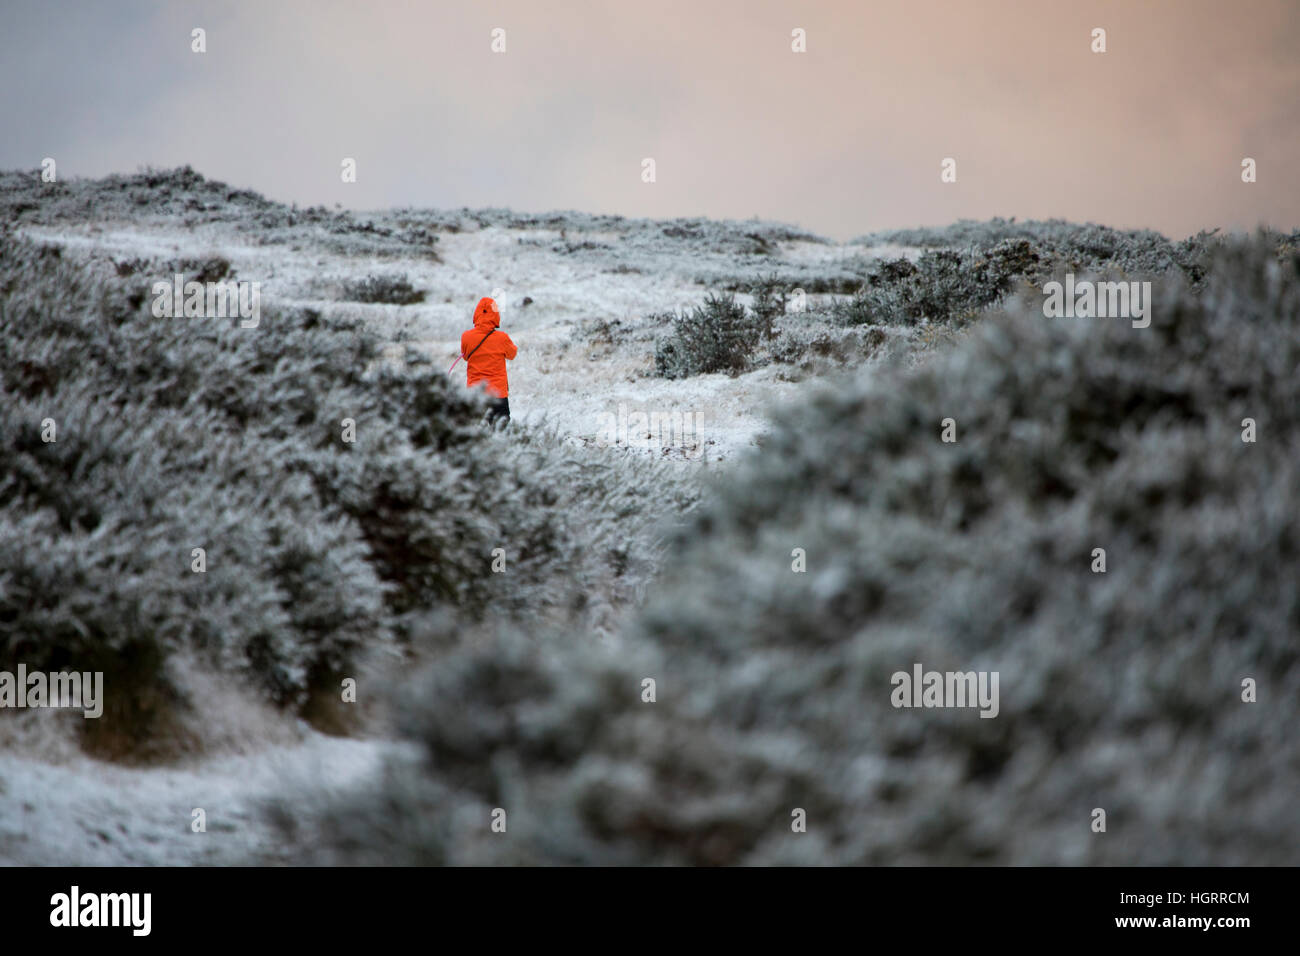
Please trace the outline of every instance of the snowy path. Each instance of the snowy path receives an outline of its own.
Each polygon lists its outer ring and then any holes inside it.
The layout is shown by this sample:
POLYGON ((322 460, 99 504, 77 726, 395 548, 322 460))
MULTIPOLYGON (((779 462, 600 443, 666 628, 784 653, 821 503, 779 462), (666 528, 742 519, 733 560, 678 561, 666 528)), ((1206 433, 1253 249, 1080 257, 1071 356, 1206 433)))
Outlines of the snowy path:
MULTIPOLYGON (((479 297, 500 290, 504 327, 520 347, 519 357, 509 365, 512 416, 528 424, 548 423, 578 441, 595 442, 611 416, 634 413, 689 416, 698 423, 705 455, 692 457, 657 446, 645 452, 679 460, 728 461, 753 444, 763 429, 767 404, 791 399, 800 387, 780 380, 773 369, 762 369, 736 379, 716 373, 673 382, 646 376, 652 365, 653 343, 642 337, 611 349, 591 349, 580 335, 585 320, 619 320, 627 328, 645 330, 645 316, 696 306, 710 290, 698 282, 701 257, 654 249, 616 271, 603 256, 555 252, 563 234, 557 230, 492 228, 442 234, 437 248, 443 261, 346 256, 316 248, 253 244, 224 226, 164 229, 126 223, 56 229, 37 226, 24 230, 31 237, 119 259, 142 255, 199 258, 220 254, 230 260, 238 278, 262 282, 263 301, 307 305, 332 313, 363 316, 378 327, 411 332, 436 365, 447 368, 458 355, 459 338, 479 297), (371 273, 404 273, 427 294, 425 302, 410 306, 372 305, 337 301, 338 285, 371 273)), ((861 247, 804 241, 781 242, 778 255, 763 258, 765 269, 833 264, 868 252, 861 247)), ((737 273, 754 272, 754 263, 719 255, 711 260, 713 270, 731 268, 737 273)), ((587 232, 570 236, 603 248, 622 250, 606 234, 587 232)), ((881 249, 871 253, 902 254, 907 250, 881 249)))
POLYGON ((265 748, 249 754, 216 756, 184 766, 135 769, 78 757, 57 765, 14 754, 0 754, 0 865, 234 865, 277 860, 273 848, 280 843, 262 810, 265 799, 291 798, 296 786, 315 794, 348 788, 376 775, 385 756, 409 752, 402 746, 384 741, 333 738, 309 730, 300 744, 265 748), (206 811, 206 832, 191 831, 194 809, 206 811))

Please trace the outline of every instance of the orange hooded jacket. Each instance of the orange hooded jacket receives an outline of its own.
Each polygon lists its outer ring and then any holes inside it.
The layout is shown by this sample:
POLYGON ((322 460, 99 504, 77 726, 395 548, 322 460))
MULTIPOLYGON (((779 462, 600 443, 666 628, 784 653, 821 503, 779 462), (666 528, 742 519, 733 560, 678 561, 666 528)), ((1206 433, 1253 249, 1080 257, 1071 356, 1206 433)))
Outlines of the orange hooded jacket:
POLYGON ((474 315, 474 328, 463 333, 461 339, 461 357, 469 356, 466 364, 467 372, 467 385, 471 387, 480 382, 485 382, 489 392, 499 398, 508 398, 507 360, 512 360, 517 355, 517 347, 506 333, 499 330, 499 312, 493 298, 485 297, 479 300, 474 315))

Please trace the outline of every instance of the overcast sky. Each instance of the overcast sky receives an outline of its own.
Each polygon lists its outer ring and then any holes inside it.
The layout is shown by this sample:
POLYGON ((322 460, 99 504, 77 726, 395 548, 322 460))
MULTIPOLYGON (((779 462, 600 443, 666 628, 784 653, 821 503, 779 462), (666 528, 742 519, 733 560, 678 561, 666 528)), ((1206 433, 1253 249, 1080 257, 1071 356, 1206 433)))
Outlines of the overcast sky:
POLYGON ((782 220, 840 239, 877 229, 993 216, 1052 217, 1156 228, 1177 238, 1208 227, 1300 226, 1300 0, 1034 0, 616 0, 365 0, 223 0, 219 2, 116 0, 0 0, 0 168, 33 168, 53 156, 61 178, 179 165, 283 201, 370 209, 395 205, 569 209, 662 217, 688 215, 782 220), (357 159, 358 182, 340 182, 342 158, 357 159), (1106 29, 1108 53, 1090 52, 1092 28, 1106 29), (1258 182, 1241 183, 1242 158, 1257 160, 1258 182), (206 29, 207 53, 191 53, 190 31, 206 29), (944 157, 957 161, 957 183, 939 181, 944 157), (807 53, 790 51, 794 28, 806 30, 807 53), (506 53, 491 52, 491 30, 505 29, 506 53), (645 157, 656 160, 656 183, 640 180, 645 157))

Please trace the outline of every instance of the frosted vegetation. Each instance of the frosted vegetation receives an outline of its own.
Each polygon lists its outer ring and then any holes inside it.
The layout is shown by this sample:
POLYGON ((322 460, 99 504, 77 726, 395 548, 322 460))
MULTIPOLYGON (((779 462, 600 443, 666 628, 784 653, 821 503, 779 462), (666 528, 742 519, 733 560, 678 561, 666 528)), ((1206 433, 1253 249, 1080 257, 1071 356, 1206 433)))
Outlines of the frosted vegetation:
POLYGON ((1294 863, 1300 828, 1290 799, 1300 785, 1300 752, 1292 729, 1300 715, 1300 595, 1294 586, 1300 535, 1300 258, 1262 239, 1218 250, 1198 292, 1176 275, 1160 286, 1153 326, 1046 322, 1032 302, 989 317, 962 345, 915 372, 888 371, 838 382, 781 413, 761 453, 743 462, 681 533, 653 599, 630 627, 622 654, 595 654, 568 634, 506 632, 485 643, 451 648, 412 697, 403 728, 427 753, 424 765, 398 767, 376 794, 332 806, 304 846, 311 859, 467 863, 1014 863, 1199 864, 1294 863), (897 711, 889 705, 889 674, 914 661, 939 668, 1001 671, 1002 714, 982 721, 968 711, 897 711), (457 821, 485 819, 494 806, 516 807, 511 840, 457 821), (1267 704, 1242 704, 1241 678, 1269 687, 1267 704), (1087 828, 1092 807, 1107 808, 1111 827, 1104 838, 1087 828), (1244 445, 1240 422, 1255 417, 1269 438, 1244 445), (637 702, 642 677, 658 678, 658 703, 637 702), (958 443, 938 442, 940 419, 959 421, 958 443), (807 550, 808 574, 791 574, 791 548, 807 550), (1092 548, 1107 547, 1108 573, 1091 573, 1092 548), (791 833, 793 807, 807 810, 809 833, 791 833))
POLYGON ((159 766, 206 751, 205 729, 229 703, 192 675, 218 675, 284 717, 363 739, 402 740, 417 750, 338 793, 293 792, 271 813, 275 845, 249 842, 246 858, 349 863, 1296 863, 1300 612, 1300 261, 1296 235, 1165 237, 1070 224, 997 221, 874 236, 842 247, 779 224, 399 209, 372 216, 284 206, 183 169, 43 187, 31 173, 0 173, 0 649, 31 667, 106 671, 106 718, 78 728, 77 746, 99 759, 159 766), (484 428, 482 401, 446 378, 436 349, 454 326, 417 264, 444 264, 471 230, 576 278, 562 340, 537 339, 538 362, 580 363, 558 405, 588 389, 756 391, 775 403, 761 439, 714 475, 581 441, 568 420, 484 428), (165 244, 113 256, 37 236, 126 225, 139 228, 231 230, 272 263, 319 251, 355 259, 355 271, 264 302, 256 335, 228 321, 158 321, 149 312, 149 283, 174 272, 245 278, 238 255, 177 253, 165 244), (1154 281, 1153 323, 1043 319, 1038 288, 1064 271, 1154 281), (912 665, 1002 673, 1001 715, 891 708, 889 675, 912 665), (591 307, 577 273, 601 275, 601 296, 634 287, 645 307, 591 307), (389 697, 377 710, 339 705, 340 679, 357 675, 389 697), (1108 835, 1089 833, 1088 813, 1100 805, 1111 815, 1108 835), (487 827, 494 807, 508 808, 509 837, 487 827), (1239 701, 1243 677, 1259 681, 1260 704, 1239 701), (208 572, 191 573, 191 548, 207 548, 208 572), (956 419, 958 442, 939 442, 940 420, 956 419), (1107 548, 1108 573, 1089 571, 1095 547, 1107 548), (808 833, 790 832, 794 807, 807 810, 808 833), (507 573, 489 572, 494 548, 507 549, 507 573), (1241 442, 1242 418, 1258 422, 1258 442, 1241 442), (793 548, 807 552, 807 574, 791 573, 793 548), (356 444, 340 440, 342 419, 356 421, 356 444), (41 441, 44 419, 57 420, 58 442, 41 441), (641 701, 643 679, 657 680, 657 702, 641 701))
POLYGON ((192 745, 202 721, 202 704, 177 683, 173 657, 183 656, 253 685, 281 707, 311 715, 315 694, 336 697, 340 679, 357 668, 360 656, 419 649, 416 622, 437 613, 444 629, 491 615, 543 619, 552 607, 589 627, 635 591, 653 558, 659 517, 688 508, 695 491, 652 464, 565 446, 543 428, 503 438, 481 428, 482 403, 426 362, 375 363, 383 341, 363 323, 329 321, 313 309, 264 308, 258 335, 225 321, 159 321, 148 311, 148 278, 171 269, 134 266, 125 277, 109 263, 81 261, 8 232, 0 237, 0 462, 0 635, 7 657, 34 668, 103 670, 113 693, 106 720, 85 723, 92 750, 133 760, 192 745), (513 554, 508 577, 486 575, 485 554, 508 542, 513 554), (191 548, 207 549, 207 573, 191 572, 191 548), (342 420, 356 421, 356 443, 342 442, 342 420), (56 442, 41 440, 46 418, 56 424, 56 442))

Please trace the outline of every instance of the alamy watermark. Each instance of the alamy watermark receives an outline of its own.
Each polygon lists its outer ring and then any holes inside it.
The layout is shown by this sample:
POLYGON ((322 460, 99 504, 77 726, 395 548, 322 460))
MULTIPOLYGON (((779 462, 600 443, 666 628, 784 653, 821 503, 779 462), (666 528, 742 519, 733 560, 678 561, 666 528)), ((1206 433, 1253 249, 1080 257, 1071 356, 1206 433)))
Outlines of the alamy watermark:
POLYGON ((1043 315, 1050 318, 1072 317, 1087 318, 1130 318, 1134 328, 1147 328, 1151 320, 1151 282, 1075 280, 1074 273, 1066 273, 1064 284, 1058 281, 1050 281, 1043 286, 1044 296, 1043 315))
POLYGON ((190 318, 241 318, 240 328, 255 329, 260 321, 260 282, 235 280, 200 282, 195 280, 185 282, 183 274, 176 273, 171 283, 160 281, 153 284, 151 289, 153 296, 152 313, 155 318, 185 317, 190 318))
POLYGON ((16 673, 0 670, 0 708, 81 708, 86 719, 97 719, 103 714, 103 672, 28 672, 25 664, 19 664, 16 673))
POLYGON ((980 718, 995 718, 999 712, 999 671, 954 672, 925 671, 921 663, 915 663, 912 672, 899 671, 891 675, 891 704, 896 708, 931 707, 980 707, 980 718))
POLYGON ((72 885, 69 893, 55 893, 50 900, 51 907, 50 924, 54 927, 122 927, 131 929, 134 936, 143 937, 151 934, 152 894, 147 892, 117 893, 83 893, 78 885, 72 885))
POLYGON ((702 456, 704 447, 700 429, 702 416, 701 412, 676 409, 668 411, 629 410, 626 403, 619 403, 617 412, 600 412, 596 443, 598 447, 623 447, 645 449, 661 449, 665 454, 671 449, 678 449, 684 458, 695 460, 702 456))

